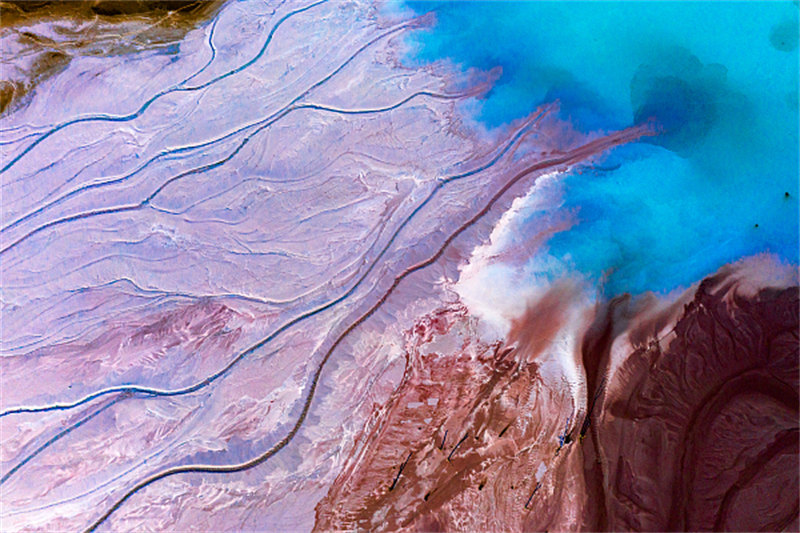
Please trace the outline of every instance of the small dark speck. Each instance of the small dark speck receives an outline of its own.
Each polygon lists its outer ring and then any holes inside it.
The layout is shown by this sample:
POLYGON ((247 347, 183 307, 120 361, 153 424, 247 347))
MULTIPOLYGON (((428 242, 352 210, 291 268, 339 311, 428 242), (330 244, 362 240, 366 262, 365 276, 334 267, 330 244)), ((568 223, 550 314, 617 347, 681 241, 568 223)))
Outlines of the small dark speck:
POLYGON ((785 198, 789 198, 791 196, 789 192, 785 192, 784 195, 785 198))
POLYGON ((430 492, 429 492, 425 494, 424 499, 425 501, 429 501, 428 500, 431 494, 430 492))
POLYGON ((756 223, 755 225, 754 223, 754 228, 758 228, 759 226, 760 225, 756 223))
POLYGON ((798 28, 796 22, 788 21, 788 20, 773 26, 769 36, 772 46, 776 49, 783 52, 793 52, 798 46, 798 28))

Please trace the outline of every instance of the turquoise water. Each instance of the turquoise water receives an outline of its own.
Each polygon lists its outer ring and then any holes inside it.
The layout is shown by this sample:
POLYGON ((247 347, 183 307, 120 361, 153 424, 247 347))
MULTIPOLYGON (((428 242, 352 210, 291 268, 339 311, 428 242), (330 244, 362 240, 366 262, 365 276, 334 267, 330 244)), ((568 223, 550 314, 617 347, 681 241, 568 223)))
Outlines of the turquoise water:
POLYGON ((606 293, 654 291, 664 292, 687 285, 744 255, 770 251, 793 263, 798 263, 798 4, 793 2, 479 2, 459 3, 407 2, 417 13, 435 9, 438 22, 432 31, 418 31, 411 37, 416 52, 405 60, 416 65, 447 57, 463 68, 504 68, 502 77, 477 112, 477 118, 493 129, 530 112, 542 103, 559 99, 563 115, 584 131, 621 128, 652 117, 662 124, 665 132, 655 140, 618 149, 601 164, 607 171, 577 173, 566 178, 566 208, 578 210, 579 225, 550 239, 549 252, 592 279, 607 275, 606 293))

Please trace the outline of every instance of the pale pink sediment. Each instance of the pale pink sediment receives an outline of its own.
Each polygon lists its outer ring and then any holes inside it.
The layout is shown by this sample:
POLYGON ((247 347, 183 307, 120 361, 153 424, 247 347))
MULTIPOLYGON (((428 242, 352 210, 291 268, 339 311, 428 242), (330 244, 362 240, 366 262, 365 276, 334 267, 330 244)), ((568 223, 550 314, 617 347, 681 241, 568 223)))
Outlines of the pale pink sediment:
MULTIPOLYGON (((176 466, 242 466, 292 436, 268 461, 239 472, 174 474, 138 490, 99 526, 113 530, 306 530, 344 527, 484 529, 576 528, 586 524, 593 474, 575 443, 558 450, 558 436, 579 426, 595 391, 596 368, 585 362, 580 342, 599 322, 577 285, 565 283, 544 291, 514 323, 505 340, 489 336, 456 291, 462 269, 511 205, 540 177, 584 164, 610 148, 652 133, 646 126, 611 133, 579 134, 547 106, 499 131, 486 132, 462 113, 459 103, 488 89, 499 73, 459 72, 453 65, 403 66, 404 34, 432 19, 412 20, 405 14, 382 14, 368 2, 327 2, 285 18, 262 57, 240 72, 221 78, 253 57, 280 18, 311 3, 270 8, 255 2, 226 4, 215 27, 216 59, 204 70, 210 26, 189 32, 175 60, 145 53, 117 58, 75 58, 64 72, 40 84, 29 104, 8 116, 0 135, 4 162, 19 158, 1 177, 4 197, 1 237, 3 335, 0 460, 3 468, 0 517, 3 530, 82 529, 93 523, 140 481, 176 466), (121 123, 98 119, 65 126, 25 152, 38 135, 67 120, 99 113, 122 116, 182 80, 209 86, 199 91, 168 91, 139 116, 121 123), (13 410, 51 406, 59 410, 17 413, 13 410)), ((570 222, 555 216, 534 238, 489 259, 513 263, 570 222)), ((626 371, 627 355, 613 360, 619 377, 626 371)), ((629 351, 617 339, 616 354, 629 351)))
MULTIPOLYGON (((64 126, 33 147, 36 136, 72 118, 132 113, 151 96, 187 78, 189 87, 210 81, 254 57, 272 27, 285 14, 308 5, 283 6, 275 13, 254 2, 251 17, 240 17, 241 3, 223 7, 215 31, 216 60, 195 76, 208 57, 209 26, 189 33, 176 60, 146 53, 125 57, 124 68, 105 58, 75 58, 64 72, 41 83, 28 105, 8 116, 2 132, 4 161, 15 161, 2 176, 3 373, 2 416, 3 526, 8 529, 84 527, 139 480, 176 464, 242 464, 277 442, 294 422, 325 349, 362 313, 377 302, 400 273, 436 253, 448 237, 484 207, 506 181, 550 152, 564 126, 543 109, 536 124, 523 120, 498 133, 477 133, 458 115, 457 102, 484 88, 497 73, 456 73, 443 65, 410 69, 399 64, 402 35, 417 23, 380 18, 370 5, 331 2, 292 16, 281 25, 263 56, 242 72, 220 79, 201 91, 172 91, 160 97, 139 116, 121 123, 99 119, 64 126), (161 397, 126 391, 129 385, 165 392, 196 386, 276 331, 281 332, 209 385, 179 396, 161 397), (243 47, 226 40, 231 32, 251 36, 243 47), (205 142, 213 143, 166 157, 159 153, 205 142), (61 410, 14 414, 16 408, 65 407, 61 410), (71 405, 104 390, 110 392, 70 409, 71 405), (372 109, 374 114, 341 114, 372 109)), ((211 527, 312 528, 313 506, 286 507, 287 498, 318 499, 324 495, 365 420, 396 383, 402 349, 383 339, 356 351, 348 338, 338 349, 317 392, 312 412, 288 448, 256 470, 222 476, 181 475, 155 483, 131 498, 106 524, 113 529, 211 527), (210 505, 201 496, 206 490, 218 494, 210 505)), ((527 189, 528 175, 515 184, 435 265, 435 277, 454 268, 513 197, 527 189)), ((402 328, 415 318, 394 317, 395 309, 430 293, 430 277, 411 278, 369 321, 402 328)), ((584 156, 557 159, 559 169, 579 162, 584 156)))

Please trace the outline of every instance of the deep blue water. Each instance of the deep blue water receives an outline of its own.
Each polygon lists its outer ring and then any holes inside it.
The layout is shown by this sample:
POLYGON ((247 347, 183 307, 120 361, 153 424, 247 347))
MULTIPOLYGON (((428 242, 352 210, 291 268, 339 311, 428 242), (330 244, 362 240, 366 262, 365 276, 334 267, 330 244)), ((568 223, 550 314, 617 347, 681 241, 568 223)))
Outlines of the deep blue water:
POLYGON ((489 128, 499 127, 549 101, 560 100, 563 114, 584 131, 617 129, 654 116, 662 125, 665 133, 653 140, 617 149, 601 165, 611 171, 576 173, 566 178, 565 208, 578 210, 580 224, 551 238, 548 252, 593 279, 610 272, 605 288, 608 295, 624 292, 667 291, 691 284, 724 264, 757 252, 772 252, 797 265, 798 256, 798 4, 793 2, 406 2, 417 13, 436 9, 438 22, 433 30, 415 32, 411 39, 416 52, 405 60, 416 65, 447 57, 464 68, 503 66, 503 76, 476 113, 489 128))

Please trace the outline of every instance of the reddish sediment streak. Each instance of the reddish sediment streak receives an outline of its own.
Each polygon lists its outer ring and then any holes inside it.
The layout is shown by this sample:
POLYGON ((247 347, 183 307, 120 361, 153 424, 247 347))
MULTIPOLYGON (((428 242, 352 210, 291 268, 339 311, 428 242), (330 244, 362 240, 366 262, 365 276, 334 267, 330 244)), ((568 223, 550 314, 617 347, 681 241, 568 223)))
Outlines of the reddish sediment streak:
MULTIPOLYGON (((399 332, 442 295, 428 276, 450 276, 510 202, 542 173, 570 167, 646 132, 636 128, 591 140, 574 133, 547 107, 497 133, 483 132, 458 106, 488 89, 499 72, 457 74, 444 64, 412 69, 399 64, 403 33, 431 20, 379 16, 369 3, 299 2, 272 10, 254 2, 223 5, 210 25, 188 33, 176 55, 159 55, 146 48, 129 55, 73 57, 64 70, 46 80, 5 118, 1 136, 3 207, 0 234, 3 316, 0 413, 0 485, 3 529, 80 529, 116 509, 106 526, 115 529, 313 528, 314 512, 306 503, 287 510, 286 499, 321 498, 338 473, 374 402, 392 387, 401 346, 388 337, 361 362, 361 332, 368 324, 385 323, 384 332, 399 332), (219 499, 205 510, 202 495, 219 499), (414 316, 394 317, 419 304, 414 316)), ((57 33, 47 22, 28 29, 50 39, 57 33)))
MULTIPOLYGON (((398 527, 507 530, 620 527, 634 523, 629 516, 596 516, 590 502, 605 498, 609 509, 626 508, 624 489, 588 496, 607 475, 630 485, 626 462, 610 473, 592 471, 591 449, 610 462, 616 446, 628 450, 626 421, 613 418, 613 398, 640 386, 624 381, 638 359, 613 355, 635 353, 645 342, 637 338, 628 351, 620 347, 634 309, 610 306, 608 316, 585 303, 570 284, 553 286, 516 319, 506 339, 492 338, 457 295, 459 272, 514 201, 534 189, 538 178, 585 165, 612 148, 656 133, 649 125, 587 136, 573 131, 549 105, 498 132, 485 132, 464 113, 461 104, 488 89, 500 73, 456 72, 444 63, 414 69, 400 64, 403 33, 429 20, 377 14, 371 3, 299 3, 266 10, 260 1, 224 5, 211 26, 188 33, 177 56, 146 55, 79 58, 39 87, 28 103, 6 117, 0 136, 3 153, 2 288, 3 320, 0 412, 2 529, 264 530, 398 527)), ((792 428, 787 425, 719 498, 719 514, 697 518, 684 494, 705 481, 697 476, 678 480, 668 515, 652 528, 740 524, 737 499, 759 481, 764 469, 783 463, 792 428)), ((728 398, 725 387, 690 427, 715 425, 717 403, 728 398)), ((700 445, 682 458, 686 465, 702 464, 700 445)))
MULTIPOLYGON (((482 218, 505 193, 522 179, 538 172, 563 170, 599 154, 606 150, 637 139, 646 134, 650 134, 650 130, 643 126, 636 126, 607 136, 596 139, 556 157, 536 163, 524 169, 508 180, 504 186, 494 194, 485 206, 447 238, 435 254, 424 261, 410 267, 397 276, 391 286, 369 310, 346 328, 324 355, 322 360, 312 376, 310 385, 300 415, 288 434, 266 452, 244 463, 217 466, 203 465, 188 465, 166 470, 148 478, 137 484, 127 492, 90 526, 86 531, 94 531, 98 527, 131 496, 140 490, 164 478, 183 473, 226 473, 243 471, 256 467, 268 460, 291 442, 308 416, 320 376, 326 363, 345 337, 370 317, 377 309, 381 307, 407 276, 436 262, 443 254, 452 241, 482 218)), ((400 467, 401 472, 410 458, 400 467)), ((466 434, 456 448, 467 438, 466 434)))

